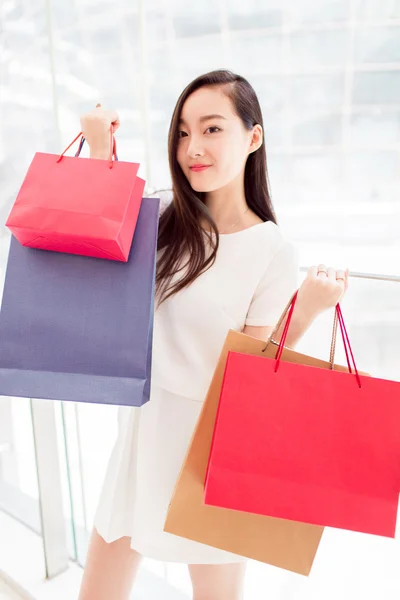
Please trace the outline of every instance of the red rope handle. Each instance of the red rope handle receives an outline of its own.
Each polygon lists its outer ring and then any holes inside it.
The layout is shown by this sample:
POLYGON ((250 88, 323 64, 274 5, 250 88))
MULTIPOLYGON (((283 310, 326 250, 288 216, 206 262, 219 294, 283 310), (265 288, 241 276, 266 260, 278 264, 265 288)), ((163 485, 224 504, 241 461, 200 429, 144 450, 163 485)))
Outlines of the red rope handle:
POLYGON ((69 149, 78 139, 81 135, 83 138, 83 135, 81 131, 76 137, 70 144, 63 152, 59 157, 57 160, 57 163, 61 161, 64 155, 69 149))
MULTIPOLYGON (((111 124, 110 129, 110 149, 109 164, 109 168, 112 169, 113 167, 113 157, 117 157, 116 141, 113 135, 113 127, 111 124)), ((58 163, 61 161, 65 154, 77 140, 81 137, 80 146, 81 147, 84 137, 81 131, 76 137, 63 152, 59 157, 56 162, 58 163)))
MULTIPOLYGON (((352 360, 355 372, 355 375, 359 386, 361 389, 361 379, 357 369, 355 360, 350 341, 345 324, 341 308, 339 304, 337 304, 336 309, 338 314, 339 322, 341 329, 342 336, 345 347, 346 352, 346 356, 348 357, 345 340, 346 339, 348 349, 351 355, 352 360)), ((351 373, 350 366, 349 368, 351 373)))
MULTIPOLYGON (((344 346, 349 373, 353 373, 350 362, 349 351, 351 356, 351 357, 355 372, 355 376, 359 387, 361 388, 361 380, 356 365, 354 356, 349 339, 340 305, 338 303, 335 308, 337 312, 339 325, 344 346)), ((298 295, 297 291, 292 300, 288 315, 275 358, 276 363, 274 371, 276 373, 279 367, 290 325, 298 295)))

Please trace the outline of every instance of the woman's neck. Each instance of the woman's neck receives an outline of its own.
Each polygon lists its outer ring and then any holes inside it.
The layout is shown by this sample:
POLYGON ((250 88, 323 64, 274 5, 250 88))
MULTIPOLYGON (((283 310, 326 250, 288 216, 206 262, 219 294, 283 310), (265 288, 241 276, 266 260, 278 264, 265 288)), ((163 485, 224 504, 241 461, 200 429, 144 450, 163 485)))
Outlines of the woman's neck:
POLYGON ((244 186, 235 186, 231 185, 212 192, 208 192, 205 196, 205 203, 213 219, 218 225, 223 226, 241 218, 247 209, 248 208, 244 190, 244 186))

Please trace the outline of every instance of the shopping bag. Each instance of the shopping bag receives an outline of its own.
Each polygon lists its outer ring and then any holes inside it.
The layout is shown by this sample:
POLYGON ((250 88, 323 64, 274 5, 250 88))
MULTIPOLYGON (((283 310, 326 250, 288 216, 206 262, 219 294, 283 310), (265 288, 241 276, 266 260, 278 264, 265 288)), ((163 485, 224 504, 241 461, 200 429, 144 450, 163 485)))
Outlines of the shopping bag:
MULTIPOLYGON (((204 504, 204 484, 227 356, 230 351, 239 352, 253 357, 275 356, 276 350, 273 345, 232 330, 228 334, 217 365, 172 496, 163 530, 173 534, 303 575, 309 575, 323 532, 322 527, 212 506, 204 504)), ((316 366, 322 369, 334 369, 338 371, 347 371, 346 367, 334 365, 334 345, 328 362, 287 349, 283 349, 284 360, 316 366)), ((286 314, 285 310, 277 326, 281 323, 286 314)))
MULTIPOLYGON (((61 156, 39 152, 35 154, 7 220, 6 225, 21 244, 28 247, 127 262, 144 191, 145 181, 137 176, 139 164, 112 160, 112 154, 109 161, 63 156, 69 147, 79 138, 80 134, 61 156)), ((114 157, 116 157, 116 148, 111 129, 110 133, 114 157)), ((82 138, 77 156, 84 142, 82 138)))
POLYGON ((275 357, 255 356, 237 352, 229 353, 226 366, 205 488, 205 502, 212 505, 301 522, 394 537, 400 485, 400 383, 372 377, 358 373, 339 304, 336 309, 348 361, 348 373, 322 369, 314 364, 294 364, 288 354, 281 356, 297 295, 293 299, 284 334, 275 357))
POLYGON ((155 268, 159 206, 159 199, 143 198, 129 260, 125 263, 24 248, 12 237, 9 255, 0 318, 0 395, 136 406, 140 406, 149 399, 151 370, 155 268))

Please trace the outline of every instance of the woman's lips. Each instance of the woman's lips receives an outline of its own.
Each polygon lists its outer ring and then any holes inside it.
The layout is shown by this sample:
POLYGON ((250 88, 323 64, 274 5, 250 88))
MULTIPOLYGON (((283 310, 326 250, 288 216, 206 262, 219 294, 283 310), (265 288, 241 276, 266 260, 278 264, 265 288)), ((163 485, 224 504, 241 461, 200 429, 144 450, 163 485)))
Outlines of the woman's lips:
POLYGON ((194 172, 200 172, 205 170, 209 168, 212 165, 205 165, 203 166, 196 166, 190 167, 190 170, 194 172))

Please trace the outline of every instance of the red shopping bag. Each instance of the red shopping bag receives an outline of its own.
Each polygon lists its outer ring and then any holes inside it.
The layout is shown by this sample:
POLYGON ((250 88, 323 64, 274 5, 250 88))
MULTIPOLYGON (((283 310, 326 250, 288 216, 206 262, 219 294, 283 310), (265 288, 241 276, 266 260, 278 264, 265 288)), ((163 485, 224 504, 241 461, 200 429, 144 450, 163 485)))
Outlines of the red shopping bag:
POLYGON ((390 537, 394 537, 400 485, 400 383, 361 375, 357 371, 340 308, 336 306, 337 316, 345 344, 349 372, 340 372, 280 360, 296 299, 295 293, 285 328, 275 359, 230 352, 227 361, 205 486, 205 504, 317 525, 340 528, 390 537), (350 354, 353 362, 354 374, 350 364, 350 354))
MULTIPOLYGON (((42 249, 127 262, 141 204, 145 181, 137 176, 139 164, 112 160, 117 154, 111 128, 110 134, 112 142, 109 162, 96 159, 80 159, 63 155, 79 139, 81 133, 60 156, 41 152, 36 153, 26 175, 6 224, 16 238, 25 246, 42 249)), ((78 156, 83 143, 83 136, 77 155, 78 156)))

